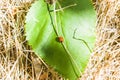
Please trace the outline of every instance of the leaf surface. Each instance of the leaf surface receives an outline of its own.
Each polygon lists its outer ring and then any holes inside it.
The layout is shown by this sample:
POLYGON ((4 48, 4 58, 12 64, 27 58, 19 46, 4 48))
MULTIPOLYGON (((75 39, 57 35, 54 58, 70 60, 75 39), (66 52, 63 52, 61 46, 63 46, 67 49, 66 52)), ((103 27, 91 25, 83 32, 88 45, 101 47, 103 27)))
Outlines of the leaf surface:
MULTIPOLYGON (((39 0, 35 2, 30 9, 26 17, 26 23, 25 27, 26 33, 26 38, 31 46, 32 46, 32 48, 38 56, 42 58, 45 62, 51 66, 57 71, 63 75, 64 77, 69 79, 70 80, 76 80, 81 74, 81 72, 83 72, 86 66, 91 52, 90 51, 84 42, 85 40, 91 49, 94 47, 95 35, 94 31, 95 23, 96 18, 94 10, 89 0, 83 1, 85 0, 61 0, 56 2, 56 7, 55 5, 56 10, 59 10, 56 12, 50 12, 52 16, 53 22, 55 29, 54 31, 53 26, 51 23, 50 15, 48 9, 46 2, 43 1, 45 0, 39 0), (62 36, 64 39, 63 43, 58 42, 56 39, 58 36, 62 36), (70 6, 74 4, 78 4, 75 6, 70 6), (58 35, 56 35, 55 31, 56 31, 58 35), (73 36, 76 38, 78 39, 74 39, 73 36), (63 46, 64 43, 65 49, 63 46)), ((49 5, 50 9, 53 10, 54 10, 54 5, 49 5)))

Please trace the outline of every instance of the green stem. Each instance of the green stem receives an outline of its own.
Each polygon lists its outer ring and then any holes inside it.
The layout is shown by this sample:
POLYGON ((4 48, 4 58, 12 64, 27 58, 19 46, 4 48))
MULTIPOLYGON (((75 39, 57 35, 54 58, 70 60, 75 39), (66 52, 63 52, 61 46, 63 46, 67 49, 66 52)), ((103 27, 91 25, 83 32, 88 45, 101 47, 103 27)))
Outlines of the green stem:
MULTIPOLYGON (((80 76, 82 73, 79 69, 73 58, 70 53, 65 44, 62 42, 61 44, 64 49, 69 57, 70 61, 71 64, 76 76, 79 77, 80 77, 80 76), (76 69, 79 71, 80 75, 78 74, 77 73, 76 69), (74 65, 75 65, 75 66, 74 67, 74 65)), ((59 35, 57 31, 53 22, 52 16, 50 12, 49 4, 47 2, 47 8, 50 16, 51 22, 52 25, 56 35, 57 35, 58 38, 59 36, 59 35)), ((56 18, 56 16, 54 17, 56 18)), ((55 12, 55 11, 54 10, 54 12, 55 12)), ((57 19, 55 19, 55 20, 56 20, 57 19)))
POLYGON ((51 19, 51 23, 55 32, 56 35, 59 36, 57 31, 54 25, 51 13, 49 12, 51 12, 49 6, 48 2, 47 5, 47 7, 50 18, 51 19))
POLYGON ((92 51, 86 41, 82 39, 78 38, 75 37, 75 33, 77 29, 74 30, 73 39, 74 39, 82 41, 87 47, 89 50, 91 54, 92 52, 92 51))

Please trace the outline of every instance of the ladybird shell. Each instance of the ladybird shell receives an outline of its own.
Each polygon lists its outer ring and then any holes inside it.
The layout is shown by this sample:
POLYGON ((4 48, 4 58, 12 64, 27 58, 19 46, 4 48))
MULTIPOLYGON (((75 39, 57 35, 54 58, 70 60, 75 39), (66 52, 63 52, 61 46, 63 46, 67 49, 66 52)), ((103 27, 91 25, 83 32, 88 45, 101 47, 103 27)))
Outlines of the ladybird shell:
POLYGON ((60 36, 59 38, 58 36, 58 41, 61 42, 65 41, 64 40, 64 38, 60 36))

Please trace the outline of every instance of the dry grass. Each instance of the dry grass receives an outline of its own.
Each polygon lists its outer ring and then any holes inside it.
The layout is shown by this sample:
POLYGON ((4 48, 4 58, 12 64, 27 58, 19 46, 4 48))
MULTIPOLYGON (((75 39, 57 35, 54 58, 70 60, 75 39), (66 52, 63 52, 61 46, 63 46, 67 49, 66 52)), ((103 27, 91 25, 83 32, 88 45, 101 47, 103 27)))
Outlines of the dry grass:
POLYGON ((28 10, 30 6, 34 1, 35 0, 0 0, 0 80, 56 80, 60 79, 62 80, 62 78, 59 78, 57 74, 51 69, 46 66, 42 61, 43 60, 38 59, 31 50, 30 46, 28 46, 26 41, 25 38, 24 33, 25 17, 28 10))
POLYGON ((96 31, 97 35, 96 48, 94 49, 94 53, 92 54, 87 68, 84 74, 81 79, 82 80, 120 80, 120 0, 93 0, 95 4, 95 7, 97 11, 98 16, 97 27, 96 31))
MULTIPOLYGON (((45 65, 43 61, 37 58, 31 50, 30 46, 28 46, 26 41, 25 38, 24 33, 25 17, 28 10, 31 4, 34 0, 0 0, 0 80, 54 80, 63 79, 58 77, 57 73, 45 65)), ((90 60, 87 68, 81 79, 82 80, 120 80, 120 0, 94 0, 92 1, 96 1, 95 4, 98 15, 97 34, 96 48, 95 49, 90 60)))

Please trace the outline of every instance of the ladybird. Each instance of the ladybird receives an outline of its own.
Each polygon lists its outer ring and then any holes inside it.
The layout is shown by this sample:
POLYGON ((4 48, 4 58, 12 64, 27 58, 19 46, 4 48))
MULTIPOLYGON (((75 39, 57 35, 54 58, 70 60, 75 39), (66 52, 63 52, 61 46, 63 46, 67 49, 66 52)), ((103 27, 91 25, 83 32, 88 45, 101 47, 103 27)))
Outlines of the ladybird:
POLYGON ((65 39, 61 36, 59 36, 58 38, 57 36, 57 41, 62 43, 64 40, 65 39))

